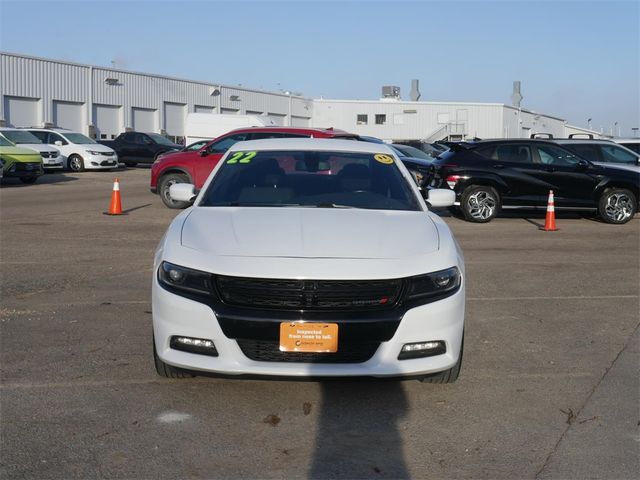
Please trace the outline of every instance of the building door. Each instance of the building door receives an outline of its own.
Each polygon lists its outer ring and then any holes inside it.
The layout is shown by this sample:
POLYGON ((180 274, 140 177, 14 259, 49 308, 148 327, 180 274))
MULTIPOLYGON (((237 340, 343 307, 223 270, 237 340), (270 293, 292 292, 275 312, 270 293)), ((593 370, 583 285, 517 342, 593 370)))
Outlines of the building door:
POLYGON ((77 132, 84 133, 84 112, 83 103, 73 102, 53 101, 53 122, 56 127, 65 128, 77 132))
POLYGON ((179 143, 178 140, 183 139, 185 134, 184 131, 184 127, 186 111, 186 105, 175 103, 165 102, 164 107, 164 127, 167 136, 169 136, 174 142, 179 143))
POLYGON ((136 131, 140 132, 144 132, 157 133, 156 110, 136 107, 132 107, 132 128, 136 131))
POLYGON ((210 113, 210 114, 214 113, 214 111, 215 107, 211 106, 195 105, 194 108, 194 113, 210 113))
POLYGON ((96 138, 100 140, 109 140, 113 139, 121 133, 121 107, 113 105, 105 105, 95 104, 93 107, 93 116, 96 134, 96 138))
POLYGON ((35 98, 20 97, 4 96, 4 106, 5 118, 8 125, 16 127, 35 127, 40 126, 41 122, 39 111, 39 100, 35 98))

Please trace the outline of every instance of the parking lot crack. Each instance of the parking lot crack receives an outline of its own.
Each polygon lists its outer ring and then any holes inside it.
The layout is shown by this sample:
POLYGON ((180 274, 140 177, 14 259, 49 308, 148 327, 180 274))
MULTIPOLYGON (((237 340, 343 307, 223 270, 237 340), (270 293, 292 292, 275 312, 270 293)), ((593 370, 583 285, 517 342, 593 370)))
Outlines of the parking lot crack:
MULTIPOLYGON (((631 333, 623 346, 588 393, 585 399, 575 413, 570 407, 568 410, 560 410, 567 415, 566 426, 552 449, 545 459, 544 463, 536 473, 535 478, 539 478, 542 473, 546 468, 567 434, 576 422, 583 410, 599 387, 612 368, 617 362, 633 341, 634 337, 640 328, 639 322, 631 333)), ((594 417, 576 423, 581 424, 587 421, 594 420, 594 417)))

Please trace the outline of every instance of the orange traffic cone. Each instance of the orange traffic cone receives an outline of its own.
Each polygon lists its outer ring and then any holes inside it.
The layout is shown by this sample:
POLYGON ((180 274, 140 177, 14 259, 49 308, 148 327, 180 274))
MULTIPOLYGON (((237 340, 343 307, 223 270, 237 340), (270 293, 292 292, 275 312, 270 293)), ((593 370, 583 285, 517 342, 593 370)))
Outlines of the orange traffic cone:
POLYGON ((123 215, 122 208, 121 199, 118 179, 116 178, 114 182, 113 187, 110 206, 108 212, 104 212, 108 215, 123 215))
POLYGON ((554 197, 553 190, 549 190, 548 203, 546 214, 545 223, 543 230, 546 231, 557 231, 558 229, 555 222, 555 214, 554 197))

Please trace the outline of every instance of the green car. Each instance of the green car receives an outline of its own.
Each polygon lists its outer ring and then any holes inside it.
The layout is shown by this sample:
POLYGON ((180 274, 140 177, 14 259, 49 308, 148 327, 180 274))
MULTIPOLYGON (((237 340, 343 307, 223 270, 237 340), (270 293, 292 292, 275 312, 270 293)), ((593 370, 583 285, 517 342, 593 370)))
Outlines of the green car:
POLYGON ((2 166, 2 177, 17 177, 24 183, 29 184, 33 183, 44 173, 41 154, 35 151, 27 148, 17 147, 12 143, 0 136, 0 162, 2 166))

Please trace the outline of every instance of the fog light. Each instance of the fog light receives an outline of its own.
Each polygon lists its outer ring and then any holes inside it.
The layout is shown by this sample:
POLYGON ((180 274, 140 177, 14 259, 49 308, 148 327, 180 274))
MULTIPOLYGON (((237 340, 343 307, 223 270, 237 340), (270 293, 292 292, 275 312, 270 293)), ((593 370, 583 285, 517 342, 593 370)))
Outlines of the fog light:
POLYGON ((95 166, 99 166, 99 163, 92 161, 91 160, 91 165, 95 166))
POLYGON ((399 360, 415 358, 419 358, 443 354, 446 353, 446 347, 444 341, 428 341, 424 342, 420 342, 405 344, 402 348, 398 358, 399 360))
POLYGON ((193 338, 191 337, 173 336, 170 341, 170 348, 176 350, 218 357, 218 353, 213 341, 206 339, 193 338))

